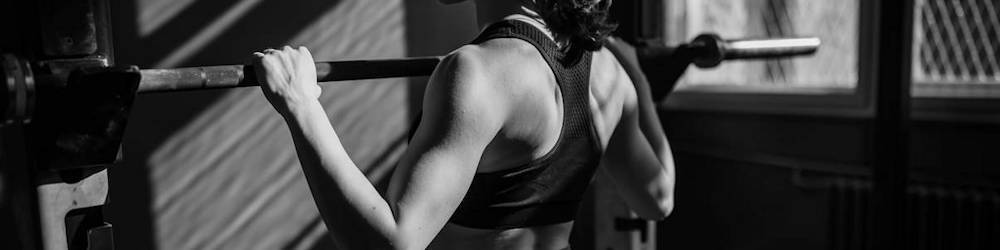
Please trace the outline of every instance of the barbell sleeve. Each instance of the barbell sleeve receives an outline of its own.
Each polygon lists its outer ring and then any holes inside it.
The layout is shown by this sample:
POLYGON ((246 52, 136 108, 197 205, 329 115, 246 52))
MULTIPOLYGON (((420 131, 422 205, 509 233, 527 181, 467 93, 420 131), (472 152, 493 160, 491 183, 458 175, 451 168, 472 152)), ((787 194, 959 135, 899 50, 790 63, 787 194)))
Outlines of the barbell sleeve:
MULTIPOLYGON (((168 69, 140 69, 141 78, 138 89, 139 93, 160 92, 243 87, 248 86, 259 86, 252 65, 222 65, 168 69)), ((321 82, 400 77, 423 76, 430 75, 442 57, 414 57, 414 58, 316 62, 317 81, 321 82)))
POLYGON ((725 60, 765 59, 770 58, 781 58, 814 54, 818 49, 821 43, 819 38, 813 37, 791 38, 747 39, 724 40, 716 34, 703 34, 698 36, 690 43, 679 47, 691 51, 693 64, 701 68, 715 67, 725 60))
POLYGON ((767 58, 784 57, 813 54, 817 51, 820 44, 820 39, 815 37, 808 37, 804 38, 789 38, 773 39, 751 40, 731 40, 726 42, 726 46, 724 59, 728 60, 733 59, 752 59, 767 58))

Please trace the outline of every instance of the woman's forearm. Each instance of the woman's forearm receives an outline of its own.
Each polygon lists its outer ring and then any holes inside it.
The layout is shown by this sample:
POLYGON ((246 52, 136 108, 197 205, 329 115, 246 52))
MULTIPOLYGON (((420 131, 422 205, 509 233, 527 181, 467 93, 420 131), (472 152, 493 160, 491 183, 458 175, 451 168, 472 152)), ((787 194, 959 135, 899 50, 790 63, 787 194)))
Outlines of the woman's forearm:
POLYGON ((301 107, 293 108, 285 118, 290 130, 297 154, 315 202, 329 230, 339 244, 352 249, 356 247, 367 248, 392 245, 397 227, 391 208, 385 199, 381 196, 363 173, 359 170, 346 152, 319 102, 309 102, 301 107))
POLYGON ((311 192, 322 216, 335 241, 345 249, 421 249, 427 246, 444 225, 461 202, 475 174, 477 163, 486 147, 499 131, 505 114, 496 110, 496 100, 481 97, 482 93, 492 93, 491 84, 477 80, 479 61, 463 61, 450 56, 443 59, 437 70, 429 84, 424 106, 427 112, 413 141, 404 154, 391 180, 388 192, 389 200, 383 198, 350 158, 338 138, 318 100, 322 90, 316 83, 315 65, 308 50, 303 47, 296 49, 287 46, 280 50, 269 49, 254 54, 262 91, 274 108, 286 121, 311 192))

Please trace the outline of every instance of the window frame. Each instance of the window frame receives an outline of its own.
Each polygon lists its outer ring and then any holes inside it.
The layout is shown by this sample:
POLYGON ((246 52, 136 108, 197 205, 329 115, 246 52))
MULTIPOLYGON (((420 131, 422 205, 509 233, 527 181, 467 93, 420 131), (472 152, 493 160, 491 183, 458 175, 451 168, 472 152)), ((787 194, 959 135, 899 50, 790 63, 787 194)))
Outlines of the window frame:
MULTIPOLYGON (((874 75, 871 69, 876 58, 873 49, 877 38, 872 25, 866 25, 874 22, 876 18, 874 9, 875 1, 856 0, 858 4, 858 38, 857 81, 854 88, 832 87, 790 87, 734 85, 713 85, 689 86, 674 90, 665 100, 659 104, 661 108, 671 110, 714 111, 749 113, 806 115, 816 115, 842 117, 871 117, 873 113, 870 105, 874 91, 874 75)), ((669 25, 681 25, 684 19, 678 18, 678 14, 682 15, 684 1, 667 1, 664 7, 666 14, 663 21, 669 25)), ((677 28, 671 29, 665 26, 665 35, 677 37, 668 30, 677 30, 677 28)))
MULTIPOLYGON (((658 103, 659 108, 666 110, 791 115, 869 119, 874 116, 875 68, 878 54, 875 49, 880 37, 876 29, 878 21, 876 1, 857 0, 859 9, 858 18, 858 40, 857 81, 854 88, 830 87, 791 87, 732 85, 713 85, 691 86, 674 90, 665 100, 658 103)), ((1000 85, 990 85, 963 83, 936 84, 932 81, 911 81, 911 119, 923 121, 940 121, 1000 123, 1000 85)), ((683 1, 665 1, 662 21, 668 25, 679 25, 683 17, 683 1)), ((671 36, 668 27, 664 25, 664 34, 671 36)))
MULTIPOLYGON (((987 123, 1000 123, 1000 84, 984 84, 983 82, 967 81, 921 80, 914 78, 911 85, 912 106, 912 116, 914 120, 933 121, 987 123)), ((914 44, 911 53, 912 60, 911 65, 911 72, 919 72, 920 68, 918 57, 920 48, 914 44)), ((921 23, 922 12, 917 8, 917 4, 915 1, 911 22, 915 33, 921 23)), ((913 43, 922 38, 915 35, 913 43)))
MULTIPOLYGON (((922 80, 913 78, 912 95, 917 98, 1000 98, 1000 79, 983 81, 956 80, 952 81, 944 80, 922 80)), ((923 27, 921 20, 924 16, 924 12, 918 9, 920 4, 934 0, 915 0, 913 18, 911 21, 915 31, 923 27)), ((912 47, 911 56, 915 60, 911 60, 911 72, 921 72, 919 57, 921 49, 916 43, 912 47)), ((924 36, 914 36, 912 42, 915 43, 924 40, 924 36)))

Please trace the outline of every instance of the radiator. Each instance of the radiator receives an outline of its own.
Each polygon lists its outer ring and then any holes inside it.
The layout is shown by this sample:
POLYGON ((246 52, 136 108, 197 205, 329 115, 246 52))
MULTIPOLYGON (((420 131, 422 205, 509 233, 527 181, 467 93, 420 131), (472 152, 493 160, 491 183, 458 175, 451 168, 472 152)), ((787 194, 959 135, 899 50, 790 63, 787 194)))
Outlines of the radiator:
MULTIPOLYGON (((905 208, 905 249, 924 250, 1000 249, 1000 194, 997 189, 927 184, 913 184, 908 187, 905 208)), ((830 196, 830 249, 836 250, 847 249, 871 249, 870 229, 870 208, 871 182, 863 179, 843 179, 832 182, 830 196)))

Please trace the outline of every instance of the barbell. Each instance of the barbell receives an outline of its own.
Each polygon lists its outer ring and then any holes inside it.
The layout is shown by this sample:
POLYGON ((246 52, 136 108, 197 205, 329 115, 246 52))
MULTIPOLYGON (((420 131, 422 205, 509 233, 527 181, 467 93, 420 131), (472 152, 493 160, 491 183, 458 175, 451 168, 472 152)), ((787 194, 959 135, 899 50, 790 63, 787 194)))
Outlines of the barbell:
MULTIPOLYGON (((3 124, 12 123, 30 124, 33 138, 38 141, 40 154, 46 155, 39 164, 50 169, 82 168, 110 164, 117 161, 122 137, 130 108, 137 93, 168 92, 258 86, 252 65, 226 65, 163 69, 139 69, 135 66, 110 68, 106 60, 82 60, 78 62, 32 62, 6 53, 2 58, 2 70, 3 82, 0 86, 0 108, 3 124)), ((692 42, 674 47, 658 46, 642 48, 644 52, 637 55, 651 82, 669 87, 690 64, 704 68, 714 67, 726 60, 738 60, 787 57, 814 54, 820 45, 819 38, 749 39, 724 40, 712 33, 697 36, 692 42)), ((322 82, 430 75, 443 57, 416 57, 412 58, 316 62, 317 81, 322 82)), ((652 86, 654 96, 664 96, 671 88, 652 86)))
MULTIPOLYGON (((778 58, 814 54, 820 45, 820 40, 814 37, 798 38, 725 40, 714 34, 704 34, 696 37, 691 43, 679 45, 672 50, 679 54, 689 54, 690 56, 676 58, 703 68, 715 67, 725 60, 736 60, 778 58)), ((257 86, 257 82, 251 65, 221 65, 165 69, 139 69, 141 77, 137 91, 139 93, 180 91, 257 86)), ((391 59, 316 62, 317 80, 321 82, 399 77, 425 76, 431 74, 441 59, 440 56, 391 59)), ((0 102, 5 104, 5 121, 15 117, 30 116, 30 102, 36 85, 66 85, 67 77, 50 75, 34 76, 31 63, 5 54, 3 72, 5 83, 2 87, 5 91, 0 102)))
MULTIPOLYGON (((820 45, 820 40, 814 37, 802 38, 758 39, 724 40, 715 34, 704 34, 697 37, 690 43, 677 47, 692 51, 693 58, 689 59, 697 66, 703 68, 715 67, 725 60, 737 60, 775 58, 814 54, 820 45)), ((140 70, 142 77, 138 89, 139 93, 241 87, 258 85, 251 65, 224 65, 168 69, 146 69, 140 70)), ((317 77, 319 82, 399 77, 421 76, 430 75, 442 57, 416 57, 397 59, 316 62, 317 77)))

